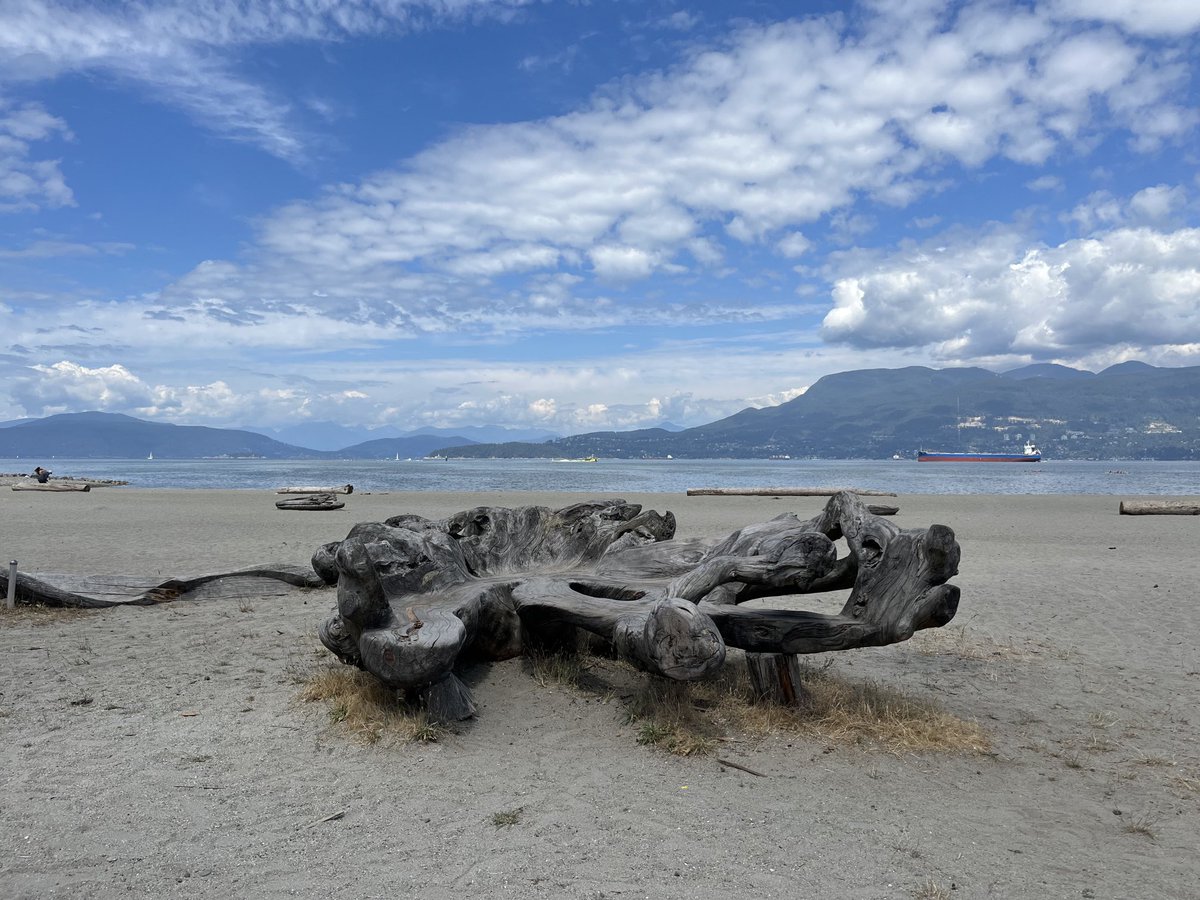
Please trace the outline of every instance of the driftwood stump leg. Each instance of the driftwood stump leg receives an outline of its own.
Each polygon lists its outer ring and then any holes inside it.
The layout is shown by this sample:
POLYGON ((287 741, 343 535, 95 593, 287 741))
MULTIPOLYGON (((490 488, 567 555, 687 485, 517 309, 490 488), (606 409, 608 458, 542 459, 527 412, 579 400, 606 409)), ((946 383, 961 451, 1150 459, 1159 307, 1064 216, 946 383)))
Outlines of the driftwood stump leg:
POLYGON ((767 653, 746 653, 746 659, 748 675, 757 700, 778 705, 800 708, 810 706, 812 702, 811 695, 802 683, 799 657, 795 654, 767 653))
POLYGON ((426 711, 427 720, 434 724, 446 724, 467 719, 475 715, 476 707, 470 690, 454 673, 448 673, 444 678, 425 687, 419 693, 419 698, 426 711))

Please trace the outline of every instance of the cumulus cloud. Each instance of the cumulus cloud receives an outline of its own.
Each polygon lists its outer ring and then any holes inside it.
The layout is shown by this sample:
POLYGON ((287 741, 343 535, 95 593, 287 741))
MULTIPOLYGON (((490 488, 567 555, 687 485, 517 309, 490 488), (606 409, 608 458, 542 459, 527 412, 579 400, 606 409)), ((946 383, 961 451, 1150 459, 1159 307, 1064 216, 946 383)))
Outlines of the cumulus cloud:
POLYGON ((1098 191, 1092 193, 1065 215, 1065 219, 1078 225, 1083 234, 1118 225, 1148 225, 1161 226, 1173 223, 1189 202, 1188 191, 1181 186, 1160 184, 1142 189, 1127 199, 1118 197, 1107 191, 1098 191))
POLYGON ((1139 348, 1144 356, 1157 354, 1165 347, 1200 343, 1200 229, 1157 230, 1147 227, 1121 227, 1051 246, 1031 246, 1014 230, 998 229, 979 237, 956 236, 937 244, 912 245, 874 259, 850 255, 834 264, 843 271, 833 287, 834 308, 824 318, 823 333, 827 339, 859 347, 931 346, 935 357, 954 360, 1017 355, 1033 359, 1080 358, 1113 344, 1139 348))
POLYGON ((153 390, 123 366, 118 364, 105 367, 90 368, 67 361, 61 361, 52 365, 36 365, 29 376, 16 381, 13 392, 16 398, 30 415, 46 415, 61 412, 85 410, 122 411, 147 405, 152 400, 153 390))

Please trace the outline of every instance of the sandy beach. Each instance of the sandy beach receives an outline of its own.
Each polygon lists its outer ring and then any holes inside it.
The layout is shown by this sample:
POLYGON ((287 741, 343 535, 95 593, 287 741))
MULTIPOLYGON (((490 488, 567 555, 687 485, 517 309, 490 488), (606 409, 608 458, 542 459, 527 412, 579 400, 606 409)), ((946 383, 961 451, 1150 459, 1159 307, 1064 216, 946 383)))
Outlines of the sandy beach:
MULTIPOLYGON (((299 680, 331 659, 314 632, 335 602, 334 590, 296 592, 286 597, 0 617, 0 897, 604 898, 1194 898, 1200 896, 1200 705, 1199 518, 1166 516, 1122 517, 1112 496, 902 496, 897 499, 901 527, 950 524, 962 545, 961 606, 951 625, 900 645, 835 654, 831 666, 844 678, 880 681, 984 727, 991 752, 896 754, 875 747, 778 735, 730 742, 721 753, 765 777, 722 766, 712 757, 678 757, 637 743, 619 699, 536 682, 521 659, 477 667, 468 674, 481 712, 437 744, 363 745, 341 734, 320 705, 298 702, 299 680), (519 810, 515 824, 500 827, 493 816, 519 810)), ((0 562, 17 559, 23 572, 188 575, 268 563, 306 564, 317 545, 344 537, 352 524, 407 512, 437 518, 478 505, 564 505, 588 498, 578 494, 351 494, 344 510, 316 513, 279 512, 267 491, 189 491, 104 488, 87 493, 0 493, 0 562)), ((680 536, 714 538, 789 510, 808 517, 823 507, 823 498, 691 497, 653 493, 625 498, 678 516, 680 536)))

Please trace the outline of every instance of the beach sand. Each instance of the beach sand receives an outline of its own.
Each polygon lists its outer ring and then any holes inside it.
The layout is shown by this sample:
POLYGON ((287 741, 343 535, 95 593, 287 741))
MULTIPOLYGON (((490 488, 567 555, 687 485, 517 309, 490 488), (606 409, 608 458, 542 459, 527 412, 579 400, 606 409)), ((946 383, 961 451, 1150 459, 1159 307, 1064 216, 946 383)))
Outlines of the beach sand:
MULTIPOLYGON (((0 615, 0 893, 4 898, 89 897, 574 898, 1194 898, 1200 896, 1200 654, 1198 517, 1119 517, 1117 496, 904 496, 898 498, 902 528, 948 523, 962 545, 960 612, 949 626, 897 646, 831 654, 840 677, 877 680, 983 726, 993 743, 990 754, 896 754, 867 746, 783 736, 723 744, 720 754, 767 777, 725 768, 711 756, 680 758, 638 744, 620 699, 536 682, 521 659, 474 668, 469 673, 480 715, 440 744, 358 744, 331 725, 325 707, 298 702, 299 680, 330 660, 314 633, 335 602, 332 589, 253 601, 182 602, 154 607, 0 615), (514 810, 517 824, 497 827, 492 816, 514 810)), ((0 562, 17 559, 23 572, 189 575, 271 562, 306 564, 317 545, 342 538, 352 524, 409 512, 438 517, 478 505, 563 505, 588 498, 578 494, 352 494, 340 512, 278 512, 270 492, 107 489, 75 494, 15 493, 0 495, 0 562)), ((824 500, 655 495, 625 498, 677 514, 680 536, 716 537, 790 509, 809 517, 824 500)))

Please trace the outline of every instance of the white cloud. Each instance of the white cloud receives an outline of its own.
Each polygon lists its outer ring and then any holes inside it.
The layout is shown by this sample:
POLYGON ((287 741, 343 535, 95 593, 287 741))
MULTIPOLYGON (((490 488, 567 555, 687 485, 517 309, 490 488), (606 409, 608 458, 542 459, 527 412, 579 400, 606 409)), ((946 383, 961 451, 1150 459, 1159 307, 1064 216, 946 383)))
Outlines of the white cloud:
POLYGON ((782 255, 789 258, 796 258, 802 256, 812 248, 812 242, 800 232, 790 232, 782 237, 776 245, 777 251, 782 255))
POLYGON ((1052 191, 1058 191, 1062 189, 1063 185, 1061 178, 1053 175, 1043 175, 1031 180, 1026 183, 1026 187, 1033 191, 1041 192, 1052 191))
POLYGON ((84 243, 54 239, 44 239, 31 242, 23 247, 10 250, 0 250, 0 259, 41 259, 76 256, 121 255, 134 249, 134 245, 120 242, 106 242, 84 243))
POLYGON ((1050 8, 1058 15, 1080 19, 1113 23, 1132 33, 1151 36, 1169 36, 1186 34, 1200 28, 1200 6, 1192 0, 1102 0, 1054 0, 1050 8))
POLYGON ((30 415, 45 415, 59 412, 85 410, 125 410, 148 405, 153 396, 153 391, 123 366, 118 364, 105 367, 90 368, 64 360, 50 366, 38 365, 32 367, 32 374, 16 381, 13 394, 30 415))
POLYGON ((911 245, 876 259, 850 254, 835 263, 841 273, 833 288, 834 307, 824 319, 824 337, 859 347, 928 347, 935 356, 949 361, 1011 356, 1036 359, 1084 357, 1112 344, 1138 348, 1144 358, 1161 355, 1182 344, 1200 344, 1200 228, 1160 231, 1145 227, 1120 227, 1052 247, 1028 246, 1017 232, 1001 229, 975 237, 959 235, 940 244, 911 245))
MULTIPOLYGON (((26 368, 8 406, 0 402, 0 418, 99 409, 162 421, 223 426, 283 426, 303 420, 331 420, 415 428, 425 426, 449 427, 498 423, 567 432, 649 427, 668 422, 686 426, 712 421, 751 406, 773 405, 796 397, 802 388, 764 393, 764 386, 813 382, 822 374, 855 367, 858 350, 815 351, 813 336, 771 330, 740 337, 674 342, 586 361, 567 351, 556 361, 534 362, 514 359, 485 362, 468 357, 412 358, 396 347, 371 357, 318 356, 273 366, 270 376, 227 365, 228 376, 217 380, 205 377, 212 367, 190 353, 167 361, 156 359, 137 364, 64 362, 26 368), (721 359, 721 378, 713 379, 713 359, 721 359)), ((928 357, 884 350, 872 357, 877 365, 927 363, 928 357)), ((114 354, 90 347, 82 352, 114 354)))
POLYGON ((600 245, 592 249, 589 254, 596 274, 603 279, 622 280, 644 278, 652 273, 656 264, 655 256, 636 247, 611 245, 600 245))
POLYGON ((1184 187, 1161 184, 1140 190, 1127 200, 1117 197, 1106 191, 1096 191, 1066 214, 1065 219, 1077 223, 1084 234, 1118 225, 1151 225, 1160 226, 1171 224, 1188 204, 1188 193, 1184 187))
POLYGON ((1141 221, 1153 224, 1163 223, 1169 220, 1187 204, 1187 192, 1181 187, 1161 184, 1138 191, 1130 200, 1129 208, 1132 215, 1141 221))
POLYGON ((760 408, 777 406, 790 401, 806 393, 809 385, 803 387, 786 389, 756 397, 748 398, 749 405, 755 408, 760 408))
POLYGON ((0 212, 30 211, 45 207, 52 208, 74 205, 74 197, 64 178, 58 160, 31 158, 32 144, 57 138, 69 140, 72 135, 65 122, 49 113, 38 103, 15 103, 0 97, 0 212))
POLYGON ((1191 130, 1192 118, 1170 102, 1184 83, 1169 51, 1112 30, 1063 25, 1039 10, 998 13, 993 7, 972 5, 955 17, 936 4, 925 5, 915 26, 909 8, 880 3, 883 14, 850 31, 840 18, 815 18, 742 28, 722 43, 699 48, 676 68, 611 85, 578 112, 539 121, 471 128, 359 183, 329 188, 319 199, 289 204, 263 220, 254 264, 229 269, 223 283, 211 282, 214 297, 237 292, 249 303, 299 300, 319 291, 369 304, 411 304, 413 297, 458 297, 454 278, 491 279, 518 272, 575 274, 620 282, 719 264, 730 240, 745 244, 767 239, 787 254, 800 248, 797 227, 827 216, 837 238, 847 243, 875 227, 876 219, 855 208, 860 196, 902 206, 952 181, 957 166, 976 167, 996 158, 1036 164, 1054 153, 1087 150, 1092 137, 1124 128, 1148 149, 1191 130))
POLYGON ((503 16, 526 0, 364 0, 353 5, 326 0, 274 0, 270 3, 233 3, 222 0, 190 0, 186 2, 135 2, 103 5, 55 2, 51 0, 13 0, 0 6, 0 72, 14 81, 44 79, 71 72, 93 72, 144 87, 170 105, 180 108, 204 126, 230 139, 251 143, 272 154, 294 162, 305 159, 309 138, 297 124, 292 102, 238 72, 241 55, 248 55, 253 47, 294 42, 333 42, 352 37, 404 33, 475 15, 503 16))

